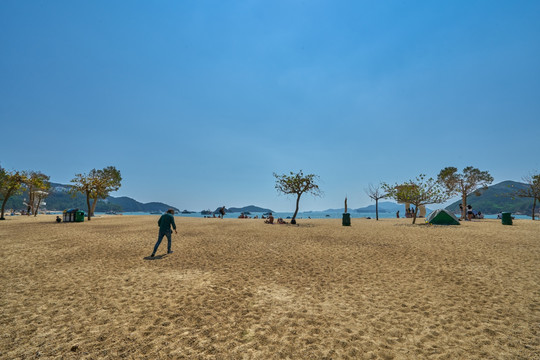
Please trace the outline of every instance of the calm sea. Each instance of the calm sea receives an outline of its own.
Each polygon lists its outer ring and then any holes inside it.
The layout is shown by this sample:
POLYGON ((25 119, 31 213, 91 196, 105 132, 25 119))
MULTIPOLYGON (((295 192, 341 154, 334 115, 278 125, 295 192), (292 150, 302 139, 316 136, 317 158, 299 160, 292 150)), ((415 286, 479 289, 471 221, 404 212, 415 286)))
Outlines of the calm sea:
MULTIPOLYGON (((341 219, 342 217, 342 213, 330 212, 298 212, 297 219, 341 219)), ((350 212, 351 218, 368 218, 375 219, 376 215, 375 212, 371 213, 362 213, 350 212)), ((276 212, 272 214, 276 219, 280 217, 284 219, 292 216, 294 212, 276 212)), ((203 218, 209 215, 203 215, 199 213, 195 213, 191 214, 176 214, 175 217, 194 217, 203 218)), ((123 215, 144 215, 161 216, 158 214, 152 214, 145 212, 124 212, 123 215)), ((395 213, 389 213, 387 212, 383 213, 379 212, 379 218, 395 218, 395 213)), ((241 213, 227 213, 224 218, 238 218, 241 213)), ((518 219, 531 219, 531 217, 526 215, 511 215, 518 219)), ((253 217, 258 216, 260 219, 264 213, 253 212, 247 216, 253 217)), ((485 215, 485 219, 497 219, 497 215, 485 215)), ((95 212, 97 216, 105 214, 103 213, 95 212)))

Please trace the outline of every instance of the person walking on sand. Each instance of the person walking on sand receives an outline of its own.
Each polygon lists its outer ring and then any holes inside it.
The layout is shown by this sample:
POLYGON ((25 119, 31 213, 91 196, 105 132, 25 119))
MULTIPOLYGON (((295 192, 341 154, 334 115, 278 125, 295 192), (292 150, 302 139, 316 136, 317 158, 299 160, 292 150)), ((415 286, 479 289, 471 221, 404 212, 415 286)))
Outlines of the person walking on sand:
POLYGON ((154 247, 151 257, 154 257, 157 250, 164 236, 166 236, 168 241, 167 254, 171 254, 173 252, 171 249, 171 236, 172 234, 171 225, 174 230, 175 234, 177 234, 176 226, 173 214, 174 214, 174 209, 169 209, 166 213, 161 216, 158 221, 159 230, 158 239, 154 247))

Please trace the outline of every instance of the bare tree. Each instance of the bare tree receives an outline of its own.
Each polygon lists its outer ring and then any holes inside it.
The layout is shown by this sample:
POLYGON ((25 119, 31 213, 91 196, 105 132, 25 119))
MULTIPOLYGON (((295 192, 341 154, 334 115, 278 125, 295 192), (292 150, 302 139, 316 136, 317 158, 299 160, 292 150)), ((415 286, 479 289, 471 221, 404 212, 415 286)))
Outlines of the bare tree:
POLYGON ((376 220, 378 220, 378 201, 383 198, 387 197, 387 193, 381 189, 381 185, 380 184, 375 186, 374 185, 370 183, 368 188, 366 190, 365 188, 365 193, 372 199, 375 201, 376 205, 376 220))
POLYGON ((523 180, 528 186, 527 188, 518 190, 516 194, 518 197, 529 198, 533 198, 532 216, 532 220, 535 220, 535 212, 536 204, 537 200, 540 201, 540 174, 531 174, 522 178, 523 180))

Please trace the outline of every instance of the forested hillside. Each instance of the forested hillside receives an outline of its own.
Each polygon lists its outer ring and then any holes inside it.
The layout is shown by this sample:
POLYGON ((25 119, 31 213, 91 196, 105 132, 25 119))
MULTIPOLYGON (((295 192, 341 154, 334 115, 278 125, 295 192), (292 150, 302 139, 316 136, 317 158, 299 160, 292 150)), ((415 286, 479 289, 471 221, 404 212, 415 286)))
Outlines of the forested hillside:
MULTIPOLYGON (((515 214, 532 215, 533 198, 522 198, 515 196, 516 190, 526 188, 527 184, 511 181, 505 181, 491 186, 479 196, 472 194, 467 197, 467 204, 471 204, 474 211, 480 211, 486 214, 496 214, 500 212, 511 212, 515 214)), ((459 205, 462 200, 458 200, 445 208, 455 213, 459 213, 459 205)))
MULTIPOLYGON (((142 203, 128 197, 114 197, 110 196, 106 199, 97 201, 96 212, 116 211, 135 212, 144 212, 159 211, 163 212, 170 208, 180 211, 178 209, 169 205, 160 202, 142 203)), ((74 198, 68 191, 70 186, 56 183, 51 183, 50 195, 43 201, 46 203, 45 208, 50 211, 61 211, 73 208, 87 209, 86 197, 78 192, 74 198)), ((25 209, 24 202, 27 196, 24 192, 23 194, 10 198, 7 203, 6 209, 11 209, 20 210, 25 209)))

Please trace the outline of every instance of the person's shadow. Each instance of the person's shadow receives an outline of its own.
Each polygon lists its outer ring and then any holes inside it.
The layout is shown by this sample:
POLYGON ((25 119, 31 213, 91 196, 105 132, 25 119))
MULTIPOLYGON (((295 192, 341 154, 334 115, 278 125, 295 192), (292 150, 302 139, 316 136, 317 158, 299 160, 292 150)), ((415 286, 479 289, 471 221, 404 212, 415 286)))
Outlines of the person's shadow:
POLYGON ((142 258, 145 260, 159 260, 164 258, 167 257, 167 254, 164 254, 160 255, 156 255, 153 257, 149 256, 142 258))

